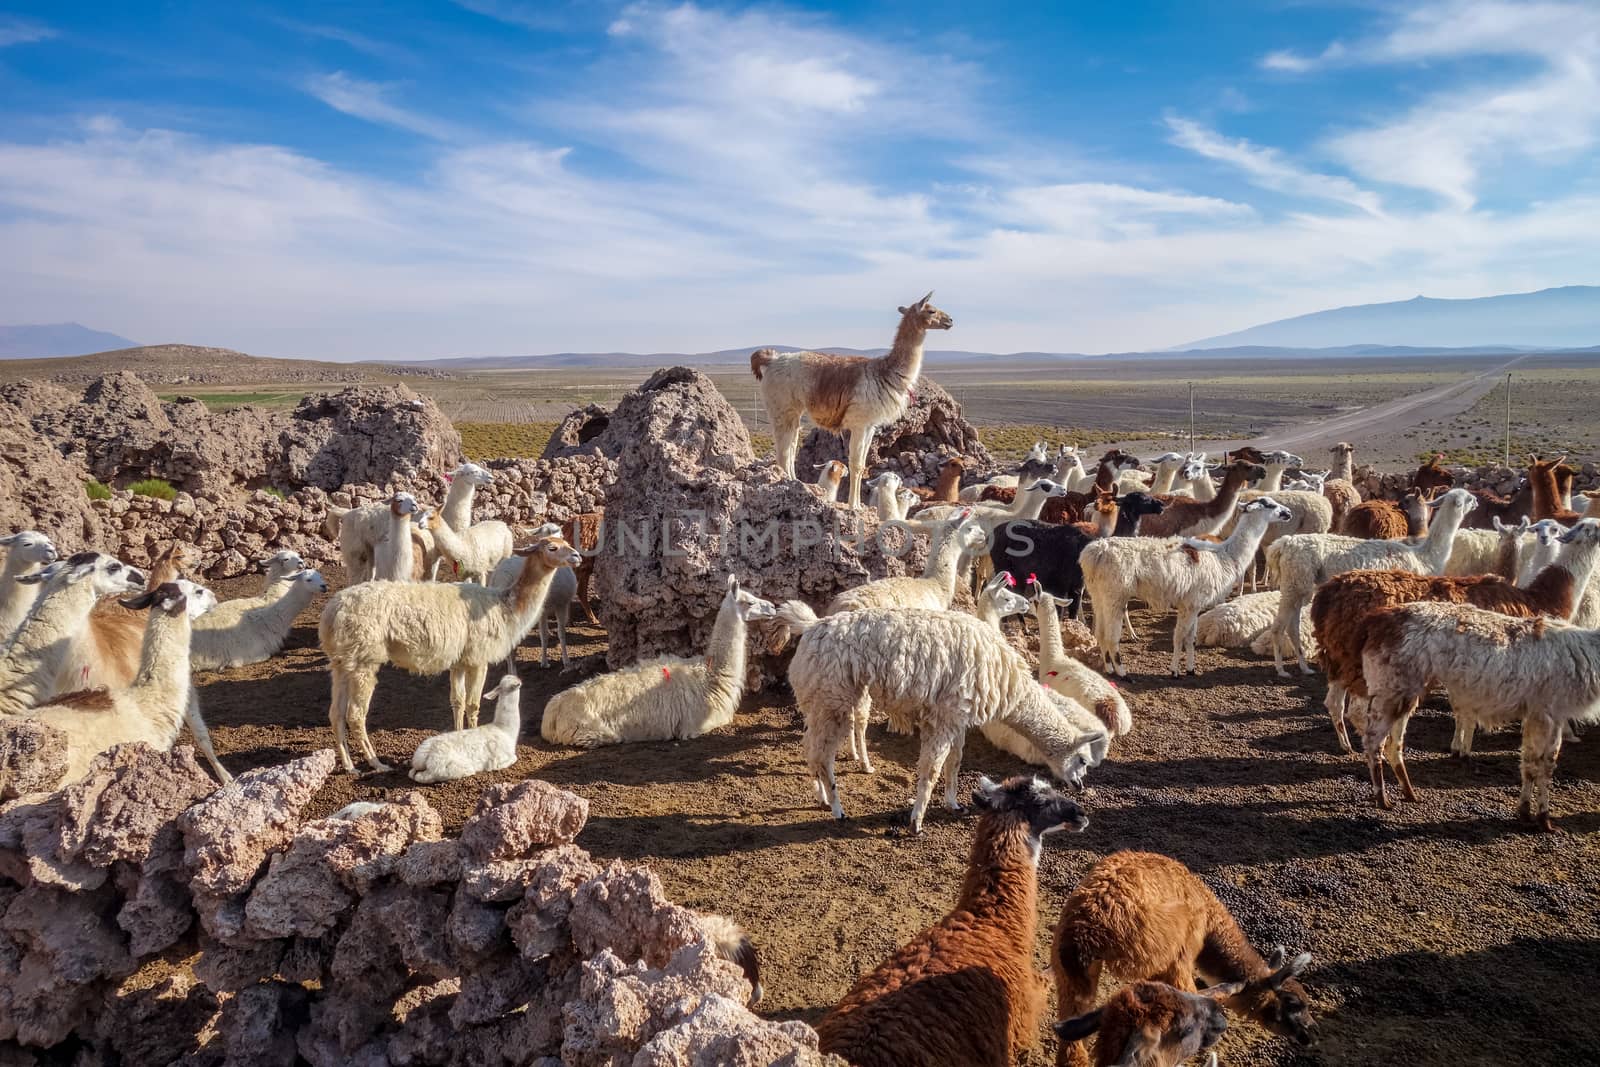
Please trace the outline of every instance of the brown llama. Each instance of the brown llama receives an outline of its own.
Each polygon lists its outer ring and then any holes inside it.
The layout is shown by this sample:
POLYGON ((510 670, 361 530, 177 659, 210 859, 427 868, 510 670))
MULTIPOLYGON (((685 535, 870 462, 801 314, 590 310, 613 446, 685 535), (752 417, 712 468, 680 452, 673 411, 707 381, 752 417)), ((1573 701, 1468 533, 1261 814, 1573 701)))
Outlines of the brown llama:
POLYGON ((1034 1044, 1049 981, 1033 964, 1037 921, 1037 866, 1044 835, 1060 830, 1082 831, 1089 821, 1080 806, 1039 779, 1021 775, 998 785, 983 777, 972 799, 981 812, 961 894, 953 912, 909 942, 871 973, 864 975, 817 1025, 821 1051, 842 1056, 855 1067, 1009 1067, 1019 1053, 1034 1044))
MULTIPOLYGON (((1100 1009, 1054 1024, 1058 1039, 1064 1043, 1077 1042, 1098 1032, 1094 1062, 1095 1067, 1175 1067, 1216 1044, 1227 1029, 1227 1016, 1220 999, 1239 993, 1245 986, 1241 981, 1208 987, 1203 993, 1185 992, 1165 983, 1140 981, 1117 992, 1100 1009)), ((1216 1067, 1216 1052, 1210 1054, 1207 1067, 1216 1067)))
POLYGON ((1391 540, 1424 536, 1427 530, 1428 510, 1425 505, 1432 499, 1433 491, 1411 490, 1398 502, 1380 499, 1365 501, 1350 509, 1335 529, 1341 535, 1366 539, 1391 540))
POLYGON ((1538 457, 1530 455, 1527 476, 1532 495, 1532 516, 1535 521, 1551 518, 1565 525, 1571 525, 1583 517, 1564 505, 1559 483, 1558 468, 1562 467, 1565 454, 1552 460, 1542 460, 1538 457))
POLYGON ((1256 461, 1236 455, 1225 471, 1224 478, 1215 498, 1203 502, 1186 495, 1162 494, 1152 497, 1164 505, 1162 513, 1149 517, 1139 525, 1138 535, 1143 537, 1198 536, 1219 533, 1234 515, 1242 492, 1249 482, 1266 476, 1265 468, 1256 461))
MULTIPOLYGON (((1296 977, 1311 963, 1306 952, 1285 964, 1281 947, 1268 962, 1252 947, 1228 911, 1206 884, 1176 860, 1153 853, 1122 851, 1103 858, 1087 872, 1064 904, 1052 949, 1060 1019, 1073 1019, 1092 1007, 1102 970, 1125 982, 1149 980, 1164 982, 1186 992, 1195 992, 1197 973, 1208 983, 1243 982, 1241 990, 1221 998, 1227 1009, 1250 1017, 1274 1033, 1290 1035, 1308 1045, 1312 1026, 1306 992, 1296 977)), ((1057 1064, 1085 1067, 1089 1061, 1081 1042, 1067 1040, 1058 1051, 1057 1064)))
POLYGON ((781 354, 770 348, 753 352, 750 365, 773 423, 778 464, 784 474, 793 480, 801 416, 807 414, 818 427, 837 433, 849 432, 849 507, 861 507, 861 484, 873 435, 878 427, 900 418, 912 398, 922 362, 926 331, 951 329, 954 319, 931 304, 931 290, 922 300, 898 309, 902 317, 891 350, 880 359, 803 351, 781 354))
MULTIPOLYGON (((1320 586, 1312 602, 1311 615, 1321 663, 1329 681, 1326 706, 1343 751, 1353 753, 1347 730, 1347 717, 1363 728, 1365 706, 1370 694, 1362 674, 1362 659, 1370 613, 1384 608, 1421 601, 1467 604, 1513 617, 1544 616, 1563 620, 1570 617, 1600 560, 1600 526, 1584 522, 1558 538, 1567 547, 1558 561, 1544 568, 1527 588, 1519 588, 1502 575, 1454 577, 1420 575, 1396 571, 1350 572, 1333 577, 1320 586)), ((1470 721, 1459 723, 1451 752, 1463 756, 1470 753, 1472 730, 1470 721)), ((1401 754, 1389 753, 1392 766, 1401 754)))
POLYGON ((1435 453, 1413 474, 1412 487, 1421 490, 1435 490, 1441 493, 1453 487, 1455 480, 1453 475, 1442 467, 1443 453, 1435 453))
POLYGON ((604 508, 597 508, 594 512, 577 513, 567 525, 568 543, 581 552, 582 560, 574 569, 576 581, 574 600, 584 613, 588 623, 595 624, 599 621, 589 603, 589 589, 599 548, 604 516, 604 508))
POLYGON ((960 456, 951 456, 944 460, 940 467, 936 483, 933 487, 919 486, 906 486, 906 488, 920 499, 915 508, 930 504, 951 503, 959 502, 960 482, 966 468, 966 461, 960 456))

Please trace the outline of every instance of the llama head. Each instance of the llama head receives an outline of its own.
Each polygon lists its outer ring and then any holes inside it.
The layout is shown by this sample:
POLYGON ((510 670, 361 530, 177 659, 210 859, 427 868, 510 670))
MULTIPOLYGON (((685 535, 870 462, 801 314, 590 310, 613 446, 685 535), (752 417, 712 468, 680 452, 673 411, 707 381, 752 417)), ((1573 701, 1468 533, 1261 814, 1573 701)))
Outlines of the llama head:
MULTIPOLYGON (((1179 1063, 1215 1045, 1227 1029, 1227 1015, 1215 991, 1238 989, 1241 983, 1214 986, 1201 993, 1189 993, 1160 982, 1140 981, 1122 989, 1097 1010, 1056 1023, 1054 1029, 1062 1042, 1078 1041, 1099 1032, 1102 1051, 1108 1046, 1117 1054, 1116 1064, 1179 1063)), ((1217 1063, 1214 1051, 1207 1060, 1208 1067, 1217 1063)))
POLYGON ((1167 452, 1148 461, 1148 465, 1153 466, 1176 466, 1181 464, 1187 459, 1184 455, 1174 452, 1167 452))
POLYGON ((1519 524, 1509 525, 1503 523, 1497 514, 1491 518, 1491 526, 1502 538, 1519 539, 1523 535, 1532 531, 1542 544, 1549 544, 1544 527, 1546 523, 1556 526, 1556 532, 1562 532, 1562 528, 1552 520, 1542 520, 1537 524, 1532 524, 1528 516, 1524 514, 1519 524))
MULTIPOLYGON (((1568 545, 1594 545, 1600 542, 1600 520, 1590 519, 1583 519, 1578 522, 1569 530, 1562 533, 1556 538, 1560 543, 1568 545)), ((1542 541, 1546 531, 1541 530, 1540 536, 1542 541)), ((1541 525, 1545 522, 1553 522, 1553 520, 1541 520, 1541 525)))
POLYGON ((845 463, 837 460, 830 460, 815 466, 819 473, 818 478, 818 484, 824 485, 831 484, 836 488, 848 473, 848 468, 845 463))
POLYGON ((462 463, 451 473, 444 475, 446 481, 453 484, 456 480, 464 480, 469 484, 475 486, 484 486, 493 484, 495 478, 491 472, 475 463, 468 461, 462 463))
POLYGON ((1330 452, 1336 459, 1341 461, 1348 456, 1353 456, 1354 446, 1348 442, 1339 442, 1331 447, 1330 452))
MULTIPOLYGON (((547 568, 552 569, 563 566, 576 567, 582 562, 582 556, 559 534, 542 536, 530 544, 514 548, 514 555, 525 558, 537 557, 542 560, 547 568)), ((440 517, 435 513, 432 523, 437 526, 440 517)), ((524 566, 524 574, 528 573, 530 569, 524 566)))
POLYGON ((776 607, 773 603, 758 597, 742 588, 736 576, 729 574, 727 584, 727 591, 724 599, 725 603, 732 603, 740 619, 747 622, 753 620, 770 619, 776 617, 776 607))
POLYGON ((264 573, 273 570, 281 574, 287 574, 301 570, 304 566, 304 561, 300 554, 292 550, 286 549, 281 549, 271 554, 257 558, 254 562, 258 570, 264 573))
POLYGON ((415 514, 418 509, 418 503, 413 495, 404 491, 395 493, 390 499, 389 506, 391 514, 398 518, 415 514))
POLYGON ((1279 946, 1266 963, 1267 973, 1238 985, 1237 992, 1218 989, 1218 999, 1232 1010, 1249 1016, 1272 1033, 1292 1037, 1302 1045, 1311 1045, 1314 1023, 1311 1017, 1307 993, 1298 978, 1312 963, 1311 953, 1302 953, 1289 960, 1285 949, 1279 946))
POLYGON ((923 298, 908 306, 902 306, 897 309, 900 314, 925 330, 947 330, 953 327, 953 320, 950 315, 934 306, 930 301, 934 291, 929 291, 923 298))
POLYGON ((1025 824, 1037 856, 1037 847, 1045 835, 1058 831, 1081 832, 1087 827, 1089 820, 1083 808, 1075 801, 1059 792, 1040 776, 1020 775, 998 783, 982 775, 973 796, 973 803, 986 818, 1012 819, 1025 824))
POLYGON ((508 672, 501 679, 490 695, 497 701, 507 696, 513 696, 520 693, 522 686, 520 679, 514 674, 508 672))
POLYGON ((1189 455, 1180 469, 1178 477, 1183 480, 1192 482, 1197 481, 1206 475, 1206 458, 1204 453, 1189 455))
POLYGON ((1293 512, 1285 506, 1275 501, 1270 497, 1261 497, 1243 503, 1239 507, 1240 514, 1245 515, 1266 513, 1266 523, 1271 524, 1278 524, 1292 521, 1294 517, 1293 512))
POLYGON ((1165 510, 1165 503, 1141 491, 1134 491, 1125 494, 1118 499, 1118 503, 1123 515, 1131 515, 1135 518, 1146 515, 1159 515, 1165 510))
POLYGON ((46 565, 54 562, 58 557, 57 550, 48 537, 35 531, 21 531, 0 539, 0 548, 7 549, 7 558, 34 564, 46 565))
POLYGON ((883 487, 886 492, 897 492, 902 484, 902 480, 898 474, 892 471, 884 471, 872 478, 865 481, 864 484, 870 487, 883 487))
POLYGON ((186 614, 190 620, 196 619, 217 605, 217 598, 210 590, 186 579, 180 579, 157 586, 137 596, 119 601, 123 606, 132 610, 159 610, 168 615, 186 614))
POLYGON ((1246 484, 1260 480, 1266 476, 1266 469, 1262 461, 1253 459, 1235 453, 1235 456, 1225 469, 1225 478, 1230 478, 1242 484, 1246 484))
POLYGON ((147 582, 143 572, 127 566, 115 558, 90 550, 57 561, 40 571, 15 579, 21 584, 48 583, 52 590, 89 581, 96 597, 122 594, 142 590, 147 582))
POLYGON ((1016 580, 1008 571, 1000 571, 983 586, 981 595, 990 602, 1001 618, 1024 613, 1030 609, 1030 601, 1012 590, 1016 580))
POLYGON ((1041 492, 1048 498, 1066 496, 1070 492, 1065 487, 1049 479, 1039 479, 1021 491, 1030 493, 1041 492))
POLYGON ((312 569, 310 570, 303 570, 294 577, 295 582, 308 587, 316 594, 323 594, 328 592, 329 586, 323 575, 318 570, 312 569))
POLYGON ((1427 506, 1440 514, 1451 513, 1459 517, 1463 517, 1477 508, 1478 503, 1475 497, 1465 488, 1454 488, 1428 502, 1427 506))
POLYGON ((1431 488, 1446 489, 1453 485, 1454 479, 1450 472, 1440 466, 1444 455, 1436 453, 1424 464, 1419 468, 1413 477, 1413 486, 1418 489, 1426 490, 1431 488))

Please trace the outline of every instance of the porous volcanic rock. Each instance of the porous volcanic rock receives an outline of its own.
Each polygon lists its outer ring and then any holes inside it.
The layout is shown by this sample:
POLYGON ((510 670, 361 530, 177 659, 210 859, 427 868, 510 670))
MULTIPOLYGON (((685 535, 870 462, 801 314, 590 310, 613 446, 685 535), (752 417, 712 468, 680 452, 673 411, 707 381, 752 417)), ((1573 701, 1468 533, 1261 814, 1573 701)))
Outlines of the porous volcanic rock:
POLYGON ((10 532, 32 528, 51 537, 63 552, 106 547, 105 534, 85 492, 86 473, 80 465, 63 456, 48 439, 42 438, 32 427, 22 409, 7 401, 13 396, 25 396, 34 400, 43 392, 66 393, 43 383, 28 382, 6 387, 0 394, 0 531, 10 532))
POLYGON ((919 572, 926 558, 926 538, 891 529, 879 536, 876 514, 821 502, 802 483, 783 477, 771 461, 756 461, 740 416, 705 375, 688 367, 660 370, 618 404, 606 432, 630 443, 617 462, 617 481, 607 490, 605 534, 595 563, 596 606, 609 635, 608 661, 615 667, 660 654, 688 655, 704 651, 731 572, 756 594, 773 601, 799 597, 820 605, 838 592, 873 578, 919 572))
POLYGON ((23 719, 11 718, 0 721, 0 802, 55 788, 65 776, 68 766, 68 746, 66 735, 49 724, 23 719))
POLYGON ((591 403, 566 415, 552 434, 540 457, 547 460, 576 455, 599 454, 614 459, 620 455, 623 445, 619 436, 608 433, 612 409, 604 405, 591 403))

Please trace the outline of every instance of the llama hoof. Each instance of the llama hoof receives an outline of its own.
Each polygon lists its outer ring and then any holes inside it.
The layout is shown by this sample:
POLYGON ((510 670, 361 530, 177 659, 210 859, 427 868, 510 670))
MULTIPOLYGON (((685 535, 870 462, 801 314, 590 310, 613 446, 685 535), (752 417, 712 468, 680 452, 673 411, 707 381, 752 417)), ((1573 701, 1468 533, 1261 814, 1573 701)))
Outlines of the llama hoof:
POLYGON ((1388 811, 1393 810, 1393 802, 1386 796, 1380 796, 1377 800, 1377 805, 1381 810, 1388 811))
POLYGON ((1550 834, 1564 834, 1565 832, 1561 827, 1554 823, 1548 812, 1541 814, 1536 823, 1538 830, 1543 833, 1550 834))
POLYGON ((1302 675, 1308 676, 1313 675, 1317 672, 1311 667, 1302 665, 1300 668, 1302 675))

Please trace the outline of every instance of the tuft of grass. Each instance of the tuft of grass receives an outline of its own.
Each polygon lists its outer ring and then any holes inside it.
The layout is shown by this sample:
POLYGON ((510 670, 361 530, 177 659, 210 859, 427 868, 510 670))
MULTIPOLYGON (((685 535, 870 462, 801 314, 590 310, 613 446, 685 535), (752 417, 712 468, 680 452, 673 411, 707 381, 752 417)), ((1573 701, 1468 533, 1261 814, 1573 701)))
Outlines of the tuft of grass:
POLYGON ((106 500, 112 497, 112 490, 102 482, 92 478, 85 481, 85 490, 89 500, 106 500))
POLYGON ((128 488, 135 495, 144 496, 164 500, 172 500, 178 491, 167 481, 157 478, 149 478, 131 484, 128 488))
POLYGON ((280 500, 286 499, 286 494, 284 490, 274 486, 267 486, 263 491, 272 496, 280 500))
POLYGON ((455 424, 463 442, 463 450, 469 459, 479 461, 500 458, 536 458, 541 455, 552 434, 560 424, 553 422, 506 423, 502 422, 460 422, 455 424))
POLYGON ((763 432, 750 432, 749 436, 753 452, 759 458, 769 457, 775 454, 774 440, 771 433, 763 432))

